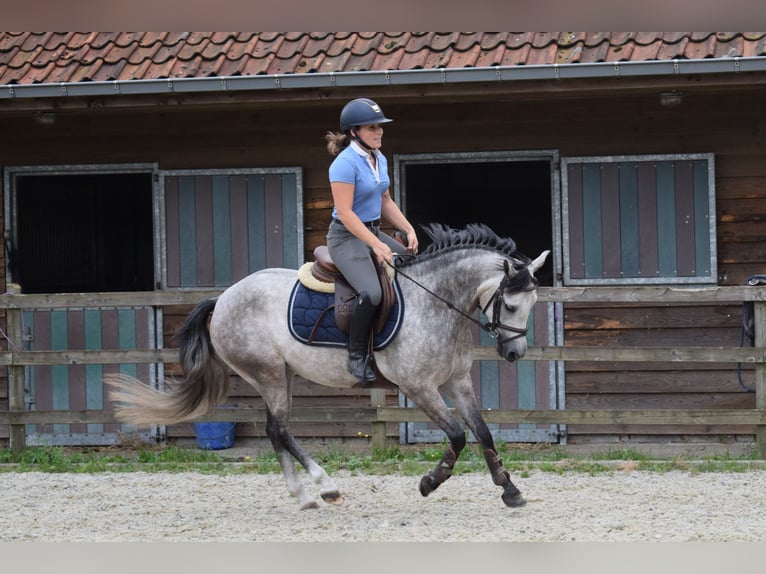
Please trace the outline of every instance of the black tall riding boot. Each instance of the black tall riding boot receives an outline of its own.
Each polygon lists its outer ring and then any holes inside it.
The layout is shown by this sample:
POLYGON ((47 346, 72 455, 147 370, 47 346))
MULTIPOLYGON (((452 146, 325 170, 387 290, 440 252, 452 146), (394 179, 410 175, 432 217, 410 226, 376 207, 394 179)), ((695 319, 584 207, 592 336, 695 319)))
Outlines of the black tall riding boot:
POLYGON ((371 364, 371 357, 369 353, 369 338, 371 334, 372 324, 376 308, 370 301, 367 293, 363 291, 357 296, 350 322, 349 332, 348 357, 347 368, 359 381, 365 387, 369 386, 377 379, 376 374, 371 364))

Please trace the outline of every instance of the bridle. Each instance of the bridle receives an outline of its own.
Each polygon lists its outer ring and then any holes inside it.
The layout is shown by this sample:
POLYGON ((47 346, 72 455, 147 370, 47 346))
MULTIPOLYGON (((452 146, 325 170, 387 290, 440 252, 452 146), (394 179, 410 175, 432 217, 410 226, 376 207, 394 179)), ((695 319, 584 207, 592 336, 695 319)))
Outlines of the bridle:
MULTIPOLYGON (((505 272, 498 286, 482 310, 485 315, 489 317, 488 310, 492 306, 492 317, 490 321, 483 323, 457 307, 452 303, 420 283, 397 267, 391 265, 397 272, 437 299, 446 304, 448 308, 456 312, 477 325, 493 339, 498 340, 499 345, 526 336, 528 329, 514 327, 500 322, 500 312, 503 304, 502 295, 510 286, 512 278, 505 272), (500 331, 509 331, 515 334, 500 340, 500 331)), ((514 292, 533 291, 537 288, 537 283, 534 279, 528 286, 513 289, 514 292)), ((520 267, 513 266, 518 270, 520 267)))

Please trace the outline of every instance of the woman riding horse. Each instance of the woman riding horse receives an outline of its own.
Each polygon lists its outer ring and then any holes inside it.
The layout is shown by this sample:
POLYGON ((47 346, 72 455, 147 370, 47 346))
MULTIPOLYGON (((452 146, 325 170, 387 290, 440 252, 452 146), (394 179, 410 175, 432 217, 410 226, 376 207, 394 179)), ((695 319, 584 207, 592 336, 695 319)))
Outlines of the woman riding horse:
POLYGON ((374 101, 366 98, 359 98, 346 103, 340 114, 340 132, 328 132, 326 138, 328 151, 336 157, 328 169, 334 206, 327 236, 328 251, 334 263, 357 293, 350 324, 347 368, 358 380, 362 386, 370 386, 376 379, 369 351, 369 339, 373 318, 383 296, 372 258, 393 266, 393 252, 401 253, 402 244, 380 230, 381 216, 406 235, 407 252, 417 254, 418 240, 414 229, 390 196, 387 158, 380 152, 383 132, 382 124, 391 122, 374 101))

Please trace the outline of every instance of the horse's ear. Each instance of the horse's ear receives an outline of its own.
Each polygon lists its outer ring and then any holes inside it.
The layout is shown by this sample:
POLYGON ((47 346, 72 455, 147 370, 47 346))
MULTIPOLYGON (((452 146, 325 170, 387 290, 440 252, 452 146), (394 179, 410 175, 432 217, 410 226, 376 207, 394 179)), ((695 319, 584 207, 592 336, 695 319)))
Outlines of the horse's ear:
POLYGON ((509 261, 506 259, 504 259, 503 262, 504 267, 504 271, 505 275, 510 276, 510 269, 511 269, 509 261))
POLYGON ((544 263, 547 257, 550 253, 550 250, 544 250, 535 260, 534 259, 530 265, 531 270, 533 273, 540 269, 544 263))

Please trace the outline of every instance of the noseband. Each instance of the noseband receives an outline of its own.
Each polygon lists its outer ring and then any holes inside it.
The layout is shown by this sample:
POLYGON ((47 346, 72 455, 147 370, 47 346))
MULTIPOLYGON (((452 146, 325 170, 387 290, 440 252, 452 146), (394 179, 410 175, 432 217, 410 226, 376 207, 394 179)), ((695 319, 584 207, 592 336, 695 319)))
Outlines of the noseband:
POLYGON ((490 337, 497 340, 500 336, 500 331, 511 331, 515 334, 499 340, 498 343, 502 344, 515 339, 526 336, 528 328, 518 328, 500 323, 500 311, 503 304, 502 296, 505 291, 510 289, 514 292, 523 291, 532 291, 536 289, 537 285, 537 281, 533 280, 523 287, 511 287, 512 279, 506 274, 505 274, 498 287, 482 310, 485 315, 488 316, 487 310, 492 306, 492 320, 483 324, 475 320, 480 326, 484 330, 488 333, 490 337))

